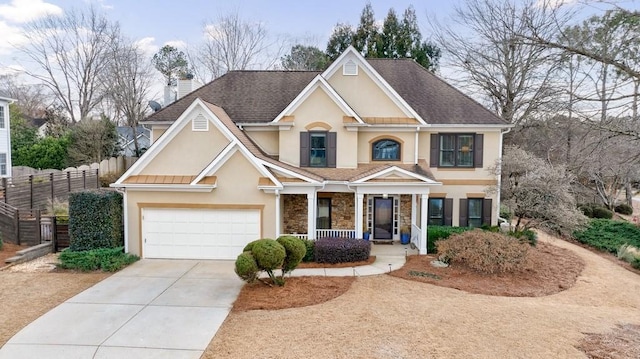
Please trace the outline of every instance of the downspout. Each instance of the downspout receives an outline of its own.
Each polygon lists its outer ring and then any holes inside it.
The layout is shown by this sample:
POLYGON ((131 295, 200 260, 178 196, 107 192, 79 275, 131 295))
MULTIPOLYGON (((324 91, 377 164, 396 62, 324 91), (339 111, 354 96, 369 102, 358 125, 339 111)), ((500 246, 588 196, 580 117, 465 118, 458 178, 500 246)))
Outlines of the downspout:
POLYGON ((510 132, 512 128, 510 127, 505 130, 506 131, 501 131, 500 139, 499 144, 499 157, 500 161, 498 164, 498 176, 497 180, 498 184, 497 193, 497 218, 500 223, 498 224, 506 223, 510 224, 508 220, 504 218, 500 217, 501 193, 501 169, 502 165, 503 147, 503 139, 504 135, 510 132))
POLYGON ((418 151, 419 145, 419 135, 420 127, 416 127, 415 137, 414 160, 414 164, 417 165, 418 163, 418 159, 419 149, 418 151))

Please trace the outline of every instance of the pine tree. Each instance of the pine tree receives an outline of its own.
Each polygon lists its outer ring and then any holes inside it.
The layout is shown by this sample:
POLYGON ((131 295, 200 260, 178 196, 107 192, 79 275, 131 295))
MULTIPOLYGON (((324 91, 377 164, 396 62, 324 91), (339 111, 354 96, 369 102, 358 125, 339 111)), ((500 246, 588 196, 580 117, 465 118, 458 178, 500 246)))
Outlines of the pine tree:
POLYGON ((330 60, 330 62, 334 60, 351 45, 353 44, 354 34, 353 28, 347 24, 338 23, 334 28, 333 32, 329 40, 327 45, 326 54, 330 60))
POLYGON ((354 47, 361 52, 362 55, 366 57, 382 57, 382 51, 379 51, 378 47, 378 43, 380 40, 380 34, 376 25, 374 13, 370 2, 367 2, 363 10, 360 18, 360 22, 357 28, 353 41, 354 47))

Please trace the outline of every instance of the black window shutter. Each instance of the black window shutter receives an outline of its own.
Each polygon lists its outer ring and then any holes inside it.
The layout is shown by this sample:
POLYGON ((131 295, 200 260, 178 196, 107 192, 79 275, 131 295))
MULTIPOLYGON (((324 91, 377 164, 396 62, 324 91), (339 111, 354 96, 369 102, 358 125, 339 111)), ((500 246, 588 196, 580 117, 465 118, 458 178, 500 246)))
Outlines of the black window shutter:
POLYGON ((310 152, 309 145, 309 132, 300 132, 300 167, 308 167, 309 165, 310 152))
POLYGON ((444 225, 447 226, 452 226, 453 203, 453 198, 447 198, 445 199, 444 200, 444 225))
POLYGON ((492 215, 492 199, 484 199, 483 204, 483 224, 486 225, 491 225, 492 215))
POLYGON ((327 167, 334 168, 336 167, 336 157, 337 139, 336 132, 328 132, 327 135, 327 167))
POLYGON ((439 134, 431 134, 430 141, 430 167, 438 167, 439 159, 439 147, 440 149, 439 138, 440 140, 439 134))
POLYGON ((483 166, 483 134, 475 134, 474 145, 474 166, 477 168, 482 168, 483 166))
POLYGON ((467 202, 468 203, 467 199, 460 199, 460 208, 459 212, 460 216, 459 217, 459 226, 464 227, 468 226, 468 217, 467 219, 468 213, 468 206, 467 202))

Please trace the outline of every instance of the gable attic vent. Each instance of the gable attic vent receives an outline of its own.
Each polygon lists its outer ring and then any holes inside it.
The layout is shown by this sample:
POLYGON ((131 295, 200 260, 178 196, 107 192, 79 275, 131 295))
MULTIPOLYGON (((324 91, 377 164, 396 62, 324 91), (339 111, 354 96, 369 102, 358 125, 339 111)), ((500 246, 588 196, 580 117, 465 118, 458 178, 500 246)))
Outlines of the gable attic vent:
POLYGON ((197 115, 192 121, 192 130, 195 131, 208 131, 208 129, 209 121, 201 114, 197 115))
POLYGON ((343 75, 354 76, 358 74, 358 67, 356 63, 352 60, 348 60, 343 66, 343 75))

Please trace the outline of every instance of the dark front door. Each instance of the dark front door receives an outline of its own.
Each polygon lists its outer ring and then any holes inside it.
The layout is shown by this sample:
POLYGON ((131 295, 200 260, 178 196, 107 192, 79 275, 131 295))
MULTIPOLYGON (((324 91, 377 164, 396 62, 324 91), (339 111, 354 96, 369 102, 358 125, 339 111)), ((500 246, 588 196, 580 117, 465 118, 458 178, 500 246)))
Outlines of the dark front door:
POLYGON ((376 197, 374 200, 374 224, 373 222, 374 231, 373 235, 375 240, 386 239, 393 239, 393 199, 376 197))

